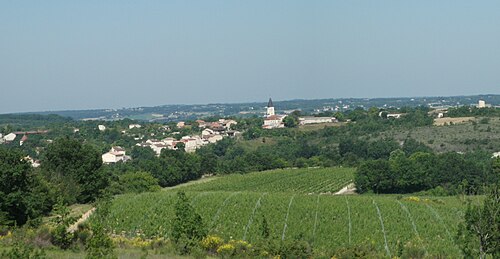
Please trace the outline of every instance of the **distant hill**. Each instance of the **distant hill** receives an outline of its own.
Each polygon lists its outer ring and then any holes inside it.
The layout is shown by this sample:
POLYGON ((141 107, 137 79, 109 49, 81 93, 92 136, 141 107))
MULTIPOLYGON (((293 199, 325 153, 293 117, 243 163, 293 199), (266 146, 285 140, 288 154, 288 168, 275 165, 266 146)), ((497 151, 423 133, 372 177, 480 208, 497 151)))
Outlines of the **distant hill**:
MULTIPOLYGON (((197 105, 167 105, 151 107, 144 107, 112 109, 78 110, 34 112, 31 114, 56 114, 66 117, 70 117, 77 120, 86 119, 116 120, 126 118, 148 121, 171 121, 190 120, 203 117, 218 116, 260 116, 264 114, 264 108, 267 104, 267 99, 262 102, 244 103, 221 103, 197 105)), ((486 95, 427 97, 376 98, 346 98, 312 99, 313 100, 300 99, 279 101, 273 100, 277 111, 281 113, 292 111, 298 109, 308 113, 337 110, 341 111, 353 109, 360 107, 364 108, 375 107, 393 107, 397 108, 405 106, 424 106, 443 107, 458 106, 476 104, 480 100, 484 100, 488 104, 495 106, 500 105, 500 95, 492 94, 486 95)))

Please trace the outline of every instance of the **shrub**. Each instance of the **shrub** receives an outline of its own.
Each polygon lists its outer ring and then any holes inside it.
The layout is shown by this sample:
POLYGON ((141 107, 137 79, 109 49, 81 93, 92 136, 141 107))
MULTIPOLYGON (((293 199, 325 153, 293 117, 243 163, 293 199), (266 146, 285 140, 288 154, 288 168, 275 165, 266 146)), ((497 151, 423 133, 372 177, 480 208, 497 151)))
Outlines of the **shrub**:
POLYGON ((225 241, 221 238, 217 236, 213 235, 210 235, 206 237, 201 241, 201 247, 211 253, 213 253, 217 252, 217 250, 224 242, 225 241))

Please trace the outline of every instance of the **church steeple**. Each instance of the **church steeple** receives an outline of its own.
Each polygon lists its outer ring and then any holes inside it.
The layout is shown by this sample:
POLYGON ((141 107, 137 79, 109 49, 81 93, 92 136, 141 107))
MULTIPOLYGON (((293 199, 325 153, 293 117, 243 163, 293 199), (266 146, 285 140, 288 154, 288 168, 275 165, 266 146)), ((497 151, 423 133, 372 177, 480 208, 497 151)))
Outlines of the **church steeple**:
POLYGON ((270 107, 274 107, 273 103, 271 98, 270 97, 268 103, 267 107, 269 108, 270 107))
POLYGON ((266 116, 267 117, 275 115, 275 112, 273 103, 271 98, 270 97, 267 105, 267 109, 266 116))

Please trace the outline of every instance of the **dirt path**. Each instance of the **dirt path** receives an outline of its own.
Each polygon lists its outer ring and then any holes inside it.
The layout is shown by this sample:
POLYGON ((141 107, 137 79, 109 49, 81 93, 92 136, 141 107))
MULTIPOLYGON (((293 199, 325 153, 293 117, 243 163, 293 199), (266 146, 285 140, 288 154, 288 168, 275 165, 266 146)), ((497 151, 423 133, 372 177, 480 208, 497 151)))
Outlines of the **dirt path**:
POLYGON ((341 195, 354 194, 356 193, 356 189, 354 183, 350 183, 350 184, 346 186, 334 194, 335 195, 341 195))
POLYGON ((84 222, 94 213, 95 209, 96 208, 91 208, 91 209, 84 213, 74 224, 70 225, 67 229, 67 231, 72 233, 76 231, 78 228, 78 226, 84 222))

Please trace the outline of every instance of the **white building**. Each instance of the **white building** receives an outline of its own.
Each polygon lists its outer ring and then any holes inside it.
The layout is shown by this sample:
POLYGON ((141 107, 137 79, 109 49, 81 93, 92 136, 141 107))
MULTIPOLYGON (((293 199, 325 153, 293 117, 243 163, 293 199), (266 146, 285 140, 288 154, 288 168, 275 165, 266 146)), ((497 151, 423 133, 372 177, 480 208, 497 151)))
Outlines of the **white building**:
POLYGON ((216 134, 214 130, 207 128, 203 130, 201 134, 202 136, 203 138, 203 136, 214 135, 216 134))
POLYGON ((266 108, 266 117, 272 116, 275 115, 275 111, 273 103, 271 98, 269 98, 268 104, 266 108))
POLYGON ((334 117, 300 117, 299 120, 299 124, 301 125, 312 124, 325 123, 329 123, 336 122, 336 118, 334 117))
POLYGON ((129 129, 139 128, 143 127, 139 124, 131 124, 127 127, 129 127, 129 129))
POLYGON ((483 100, 479 100, 478 104, 478 108, 485 108, 486 106, 486 102, 483 100))
POLYGON ((493 152, 492 158, 500 158, 500 152, 495 152, 494 154, 493 152))
POLYGON ((98 129, 101 131, 105 131, 106 129, 107 128, 103 125, 98 125, 98 129))
POLYGON ((285 115, 271 115, 264 119, 263 129, 283 128, 285 127, 284 124, 283 119, 287 116, 285 115))
POLYGON ((125 156, 125 151, 123 148, 119 147, 112 147, 110 151, 102 155, 102 159, 103 163, 107 164, 120 162, 125 162, 131 159, 131 157, 126 155, 125 156))
POLYGON ((17 135, 13 133, 10 133, 6 135, 2 138, 7 142, 11 142, 14 141, 17 136, 17 135))
POLYGON ((283 120, 286 116, 287 115, 276 115, 275 112, 274 106, 271 98, 270 98, 267 105, 266 114, 262 128, 266 129, 281 128, 285 128, 283 120))
POLYGON ((118 154, 125 155, 126 151, 122 147, 118 146, 113 146, 110 151, 111 152, 117 153, 118 154))
POLYGON ((210 143, 216 143, 216 142, 221 140, 224 138, 220 135, 207 135, 209 136, 204 136, 204 140, 205 139, 210 143))

